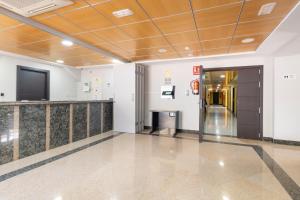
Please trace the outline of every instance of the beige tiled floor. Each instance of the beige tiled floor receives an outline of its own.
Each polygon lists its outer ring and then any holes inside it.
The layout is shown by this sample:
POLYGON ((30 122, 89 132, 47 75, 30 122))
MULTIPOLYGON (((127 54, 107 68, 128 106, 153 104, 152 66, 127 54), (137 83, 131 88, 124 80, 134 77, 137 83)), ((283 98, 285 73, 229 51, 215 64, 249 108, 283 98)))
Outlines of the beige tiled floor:
MULTIPOLYGON (((11 200, 95 200, 151 200, 235 200, 259 199, 274 200, 286 200, 291 198, 252 148, 240 146, 207 142, 201 143, 192 139, 178 139, 145 135, 124 134, 117 137, 30 171, 7 180, 0 183, 0 199, 11 200)), ((294 171, 299 163, 299 157, 292 157, 288 163, 280 156, 285 156, 286 150, 281 151, 276 148, 274 154, 278 161, 283 163, 287 169, 291 169, 290 177, 298 177, 300 172, 294 171)), ((9 171, 9 166, 15 169, 14 163, 0 166, 0 173, 9 171)), ((300 148, 287 148, 289 153, 299 156, 300 148)), ((63 151, 63 147, 59 150, 48 151, 47 156, 63 151)), ((272 152, 273 145, 266 145, 266 149, 272 152)), ((41 159, 44 154, 39 154, 37 159, 41 159)), ((90 140, 97 140, 93 136, 90 140)), ((88 142, 85 140, 80 143, 88 142)))

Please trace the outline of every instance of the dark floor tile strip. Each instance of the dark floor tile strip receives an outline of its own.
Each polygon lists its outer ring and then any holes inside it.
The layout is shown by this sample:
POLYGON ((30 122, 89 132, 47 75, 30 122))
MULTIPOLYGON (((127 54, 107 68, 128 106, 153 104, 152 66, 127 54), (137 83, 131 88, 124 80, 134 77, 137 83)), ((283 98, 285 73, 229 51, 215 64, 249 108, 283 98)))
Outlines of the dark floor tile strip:
POLYGON ((284 171, 274 159, 272 159, 270 155, 265 151, 264 151, 262 147, 255 145, 253 147, 256 152, 259 156, 265 163, 273 174, 284 188, 293 200, 300 200, 300 188, 294 180, 284 171))
POLYGON ((258 155, 267 166, 270 170, 272 173, 283 187, 293 200, 300 200, 300 188, 297 184, 280 166, 266 151, 264 151, 262 147, 257 145, 253 145, 237 143, 227 142, 208 140, 202 140, 205 142, 217 143, 224 144, 241 146, 252 147, 258 155))
POLYGON ((0 177, 0 182, 2 182, 6 180, 14 177, 32 170, 37 168, 55 161, 65 157, 83 150, 96 145, 119 136, 125 133, 118 133, 113 135, 112 135, 98 140, 82 146, 77 148, 58 155, 52 157, 41 161, 22 168, 16 170, 2 175, 0 177))

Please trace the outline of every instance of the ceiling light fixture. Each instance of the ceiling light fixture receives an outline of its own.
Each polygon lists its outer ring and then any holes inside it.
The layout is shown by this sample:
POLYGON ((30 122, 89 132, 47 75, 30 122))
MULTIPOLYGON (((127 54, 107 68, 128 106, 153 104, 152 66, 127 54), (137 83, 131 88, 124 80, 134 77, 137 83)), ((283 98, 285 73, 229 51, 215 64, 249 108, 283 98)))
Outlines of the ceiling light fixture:
POLYGON ((241 41, 241 42, 246 44, 247 43, 251 43, 255 41, 255 39, 253 38, 246 38, 241 41))
POLYGON ((270 3, 269 3, 262 5, 258 13, 258 16, 261 16, 271 14, 277 4, 276 2, 272 2, 270 3))
POLYGON ((222 167, 224 167, 224 165, 225 165, 223 161, 219 161, 219 165, 222 167))
POLYGON ((129 9, 124 9, 120 10, 112 12, 113 15, 118 18, 121 18, 133 15, 133 11, 132 11, 129 9))
POLYGON ((68 40, 62 40, 61 43, 63 45, 69 47, 74 45, 74 43, 72 41, 68 40))
POLYGON ((185 50, 189 51, 187 50, 190 50, 190 47, 186 46, 185 49, 185 50))
POLYGON ((159 53, 163 53, 167 52, 167 50, 163 48, 158 50, 159 53))
POLYGON ((62 64, 65 62, 62 60, 56 60, 57 63, 62 64))
POLYGON ((220 78, 225 78, 225 75, 222 74, 221 76, 220 74, 220 78))
POLYGON ((112 62, 116 64, 120 64, 124 62, 119 61, 121 60, 116 59, 112 59, 112 62))
POLYGON ((189 57, 193 56, 193 54, 188 54, 189 57))

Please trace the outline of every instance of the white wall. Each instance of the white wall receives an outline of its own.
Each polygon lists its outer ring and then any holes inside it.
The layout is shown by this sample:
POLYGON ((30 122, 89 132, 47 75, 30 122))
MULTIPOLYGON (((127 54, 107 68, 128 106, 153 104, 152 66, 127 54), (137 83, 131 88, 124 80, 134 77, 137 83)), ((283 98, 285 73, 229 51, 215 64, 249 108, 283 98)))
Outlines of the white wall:
POLYGON ((148 67, 146 69, 146 84, 145 88, 146 96, 145 122, 147 126, 151 126, 149 109, 169 109, 180 110, 182 114, 182 118, 180 120, 179 129, 198 130, 199 124, 198 120, 199 112, 198 96, 191 95, 191 91, 189 96, 185 96, 185 91, 190 88, 189 83, 195 76, 192 75, 192 69, 194 65, 202 65, 206 68, 227 67, 247 66, 254 65, 264 65, 264 114, 263 129, 264 137, 273 137, 273 62, 273 58, 269 57, 262 57, 253 55, 239 56, 201 59, 181 61, 173 61, 154 63, 147 63, 148 67), (166 100, 160 99, 160 87, 163 83, 164 78, 164 74, 166 71, 170 71, 172 80, 172 84, 176 85, 176 99, 172 100, 166 100))
POLYGON ((26 59, 7 56, 8 55, 0 55, 0 92, 6 93, 4 97, 0 97, 0 101, 16 101, 16 70, 18 65, 36 68, 48 70, 50 71, 50 100, 69 100, 77 98, 77 83, 80 79, 80 70, 76 69, 72 69, 68 67, 63 67, 40 63, 26 59))
POLYGON ((104 66, 102 67, 98 67, 82 69, 81 72, 81 83, 84 82, 88 82, 91 84, 91 88, 90 92, 83 92, 82 90, 82 86, 80 83, 78 86, 78 99, 83 100, 99 100, 113 98, 114 81, 113 80, 113 66, 104 66))
POLYGON ((289 140, 296 141, 300 141, 300 132, 299 119, 300 108, 299 104, 300 100, 300 55, 295 55, 293 56, 279 57, 275 59, 275 82, 274 80, 275 87, 275 91, 274 96, 275 96, 274 106, 274 110, 275 118, 274 119, 275 139, 289 140), (296 75, 296 79, 284 79, 284 75, 296 75))

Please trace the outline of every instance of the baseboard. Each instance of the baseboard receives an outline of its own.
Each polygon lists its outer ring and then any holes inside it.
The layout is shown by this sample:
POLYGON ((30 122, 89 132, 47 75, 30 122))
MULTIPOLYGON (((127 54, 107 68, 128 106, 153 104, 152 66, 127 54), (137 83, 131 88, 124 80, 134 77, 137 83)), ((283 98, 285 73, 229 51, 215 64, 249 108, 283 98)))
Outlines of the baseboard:
POLYGON ((278 144, 291 145, 296 146, 300 146, 300 142, 298 141, 283 140, 274 139, 274 143, 278 144))
POLYGON ((263 141, 269 142, 273 142, 273 138, 269 137, 263 137, 263 141))
MULTIPOLYGON (((177 129, 177 133, 188 133, 199 134, 199 131, 193 130, 179 129, 177 129)), ((144 126, 144 129, 152 129, 152 127, 150 126, 144 126)))
POLYGON ((222 134, 216 134, 208 133, 204 133, 204 135, 214 136, 218 136, 225 137, 237 138, 237 136, 233 136, 222 134))

